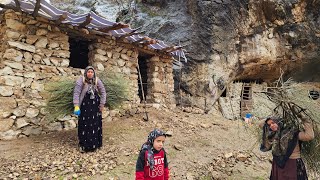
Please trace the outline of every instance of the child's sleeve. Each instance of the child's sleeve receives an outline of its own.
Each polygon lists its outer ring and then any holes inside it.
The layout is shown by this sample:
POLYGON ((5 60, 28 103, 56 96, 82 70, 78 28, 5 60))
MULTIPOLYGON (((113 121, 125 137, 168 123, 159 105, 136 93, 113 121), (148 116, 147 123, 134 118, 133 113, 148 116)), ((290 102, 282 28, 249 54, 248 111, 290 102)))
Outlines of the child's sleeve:
POLYGON ((164 153, 164 180, 169 180, 169 172, 168 163, 166 155, 166 153, 164 153))
POLYGON ((145 151, 141 151, 137 160, 136 167, 136 176, 135 180, 144 180, 144 173, 145 157, 145 151))

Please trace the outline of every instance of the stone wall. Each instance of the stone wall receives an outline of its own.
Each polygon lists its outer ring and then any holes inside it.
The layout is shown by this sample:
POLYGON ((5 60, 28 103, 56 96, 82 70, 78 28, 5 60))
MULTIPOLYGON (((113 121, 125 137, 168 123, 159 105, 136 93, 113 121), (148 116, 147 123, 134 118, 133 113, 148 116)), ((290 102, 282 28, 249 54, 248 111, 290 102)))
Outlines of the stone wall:
MULTIPOLYGON (((138 58, 139 52, 133 48, 129 48, 125 46, 117 45, 116 41, 112 40, 108 41, 101 41, 94 43, 89 46, 89 62, 100 72, 104 71, 118 73, 123 74, 129 83, 130 90, 128 98, 131 101, 127 103, 123 107, 127 109, 136 108, 138 103, 140 103, 140 99, 137 92, 139 88, 138 79, 138 58)), ((173 91, 174 91, 174 87, 172 60, 157 56, 153 56, 153 57, 146 60, 147 68, 147 87, 146 102, 156 107, 163 106, 175 107, 175 103, 173 91)))
POLYGON ((147 65, 148 69, 147 70, 148 84, 146 101, 149 103, 153 103, 157 104, 168 105, 172 108, 175 107, 175 101, 173 92, 174 90, 174 86, 172 60, 170 59, 166 59, 160 58, 157 56, 153 57, 147 61, 147 65))
MULTIPOLYGON (((69 115, 54 122, 48 122, 45 117, 46 113, 44 109, 46 102, 44 90, 45 84, 50 81, 56 81, 63 77, 77 78, 81 73, 81 69, 73 68, 69 66, 70 61, 69 40, 67 33, 63 32, 63 28, 58 27, 48 22, 43 18, 35 19, 30 16, 9 10, 0 15, 0 35, 1 39, 0 52, 0 139, 10 139, 45 133, 50 131, 74 129, 77 125, 77 117, 69 115)), ((119 44, 115 38, 108 37, 90 41, 88 58, 89 64, 94 66, 99 74, 104 71, 111 71, 117 73, 121 73, 129 80, 130 92, 128 97, 129 101, 121 108, 128 109, 139 107, 140 100, 138 96, 138 75, 137 68, 139 51, 135 48, 127 44, 119 44)), ((174 104, 173 95, 172 58, 166 59, 155 56, 148 61, 149 76, 148 83, 150 92, 148 97, 149 103, 165 103, 174 104)), ((105 113, 104 117, 109 116, 113 116, 120 111, 110 112, 105 113)))
MULTIPOLYGON (((111 72, 114 73, 118 73, 123 74, 123 76, 129 83, 130 90, 128 98, 134 104, 138 104, 140 101, 137 93, 138 91, 138 85, 137 81, 138 77, 137 67, 138 61, 138 51, 133 49, 134 48, 129 49, 126 47, 122 47, 117 45, 116 41, 112 39, 108 41, 104 41, 98 40, 98 42, 92 43, 89 47, 90 52, 89 53, 89 64, 91 64, 97 69, 98 73, 104 71, 107 73, 111 72)), ((126 103, 129 104, 131 103, 126 103)))
POLYGON ((265 117, 270 116, 271 111, 277 106, 273 103, 272 103, 264 93, 259 93, 266 91, 267 84, 265 83, 261 83, 263 84, 257 84, 252 87, 254 103, 253 110, 253 114, 258 117, 265 117))
POLYGON ((76 122, 72 120, 68 121, 54 122, 49 122, 45 120, 45 114, 44 107, 47 103, 42 94, 46 83, 58 76, 76 76, 80 75, 80 71, 69 67, 69 60, 70 54, 69 49, 68 36, 60 31, 60 29, 41 22, 17 12, 10 10, 1 15, 1 34, 2 38, 0 62, 0 139, 9 139, 43 133, 47 131, 76 128, 76 122))
POLYGON ((240 105, 241 97, 242 83, 232 83, 227 87, 226 92, 226 97, 221 97, 219 98, 219 102, 221 109, 221 111, 223 115, 225 118, 234 120, 240 118, 240 105))

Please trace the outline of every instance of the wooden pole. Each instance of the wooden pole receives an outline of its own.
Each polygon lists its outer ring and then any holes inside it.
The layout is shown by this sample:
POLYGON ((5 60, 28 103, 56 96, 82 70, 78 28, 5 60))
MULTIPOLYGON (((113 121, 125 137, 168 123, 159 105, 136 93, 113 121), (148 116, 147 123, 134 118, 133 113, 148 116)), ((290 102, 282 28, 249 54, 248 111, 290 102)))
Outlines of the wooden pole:
POLYGON ((144 92, 142 80, 140 69, 139 63, 138 61, 138 65, 137 68, 138 66, 138 71, 140 83, 141 93, 142 91, 142 97, 144 105, 144 112, 146 117, 142 118, 146 121, 150 120, 148 118, 148 114, 146 108, 146 102, 144 92))
POLYGON ((38 14, 38 12, 41 6, 40 2, 42 1, 40 0, 36 0, 35 9, 34 7, 34 12, 32 14, 33 17, 36 17, 38 14))

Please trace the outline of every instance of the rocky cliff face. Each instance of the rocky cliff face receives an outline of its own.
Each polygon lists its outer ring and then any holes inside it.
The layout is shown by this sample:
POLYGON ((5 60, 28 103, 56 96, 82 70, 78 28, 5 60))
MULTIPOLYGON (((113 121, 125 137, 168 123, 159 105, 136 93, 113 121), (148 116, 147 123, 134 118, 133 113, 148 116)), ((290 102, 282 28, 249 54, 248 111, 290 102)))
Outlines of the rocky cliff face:
MULTIPOLYGON (((219 81, 227 83, 236 80, 261 80, 267 82, 271 82, 279 77, 280 69, 284 71, 287 76, 292 76, 299 81, 320 81, 320 60, 319 56, 320 34, 320 1, 304 0, 265 0, 261 1, 249 0, 216 0, 212 1, 176 0, 157 1, 153 0, 139 0, 137 1, 99 1, 92 8, 100 13, 100 14, 130 23, 133 27, 140 27, 149 37, 160 39, 170 43, 183 45, 188 52, 188 62, 184 64, 181 74, 176 71, 176 78, 183 93, 182 98, 184 103, 196 105, 205 104, 212 100, 211 95, 215 83, 219 81), (115 8, 119 12, 115 18, 115 8)), ((91 3, 86 0, 86 4, 91 3)))

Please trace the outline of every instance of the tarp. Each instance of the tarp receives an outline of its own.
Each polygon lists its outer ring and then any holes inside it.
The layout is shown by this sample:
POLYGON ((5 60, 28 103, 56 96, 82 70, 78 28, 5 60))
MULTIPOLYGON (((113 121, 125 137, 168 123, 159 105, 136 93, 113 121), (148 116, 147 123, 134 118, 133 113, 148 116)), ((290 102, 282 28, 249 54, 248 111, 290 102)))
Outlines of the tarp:
MULTIPOLYGON (((73 14, 66 11, 61 10, 55 7, 45 0, 40 0, 40 8, 38 12, 38 15, 43 17, 49 20, 57 20, 63 15, 67 17, 60 23, 69 24, 73 26, 78 26, 85 22, 88 15, 91 19, 90 23, 85 26, 85 28, 92 29, 99 31, 115 37, 119 37, 123 36, 127 39, 132 43, 139 41, 139 43, 143 43, 142 39, 152 39, 146 36, 135 34, 128 36, 131 33, 135 32, 136 30, 129 27, 122 28, 114 30, 111 30, 107 33, 102 29, 114 27, 122 24, 110 21, 96 14, 92 11, 88 13, 79 15, 73 14)), ((36 0, 18 0, 20 3, 20 7, 22 11, 31 14, 33 13, 36 5, 36 0)), ((154 44, 149 44, 148 47, 152 49, 161 51, 166 52, 170 46, 160 40, 156 40, 154 44)), ((182 58, 186 61, 187 60, 185 54, 184 50, 179 46, 175 46, 175 50, 169 53, 173 56, 177 56, 182 58)), ((14 0, 13 0, 9 4, 16 7, 14 0)))

